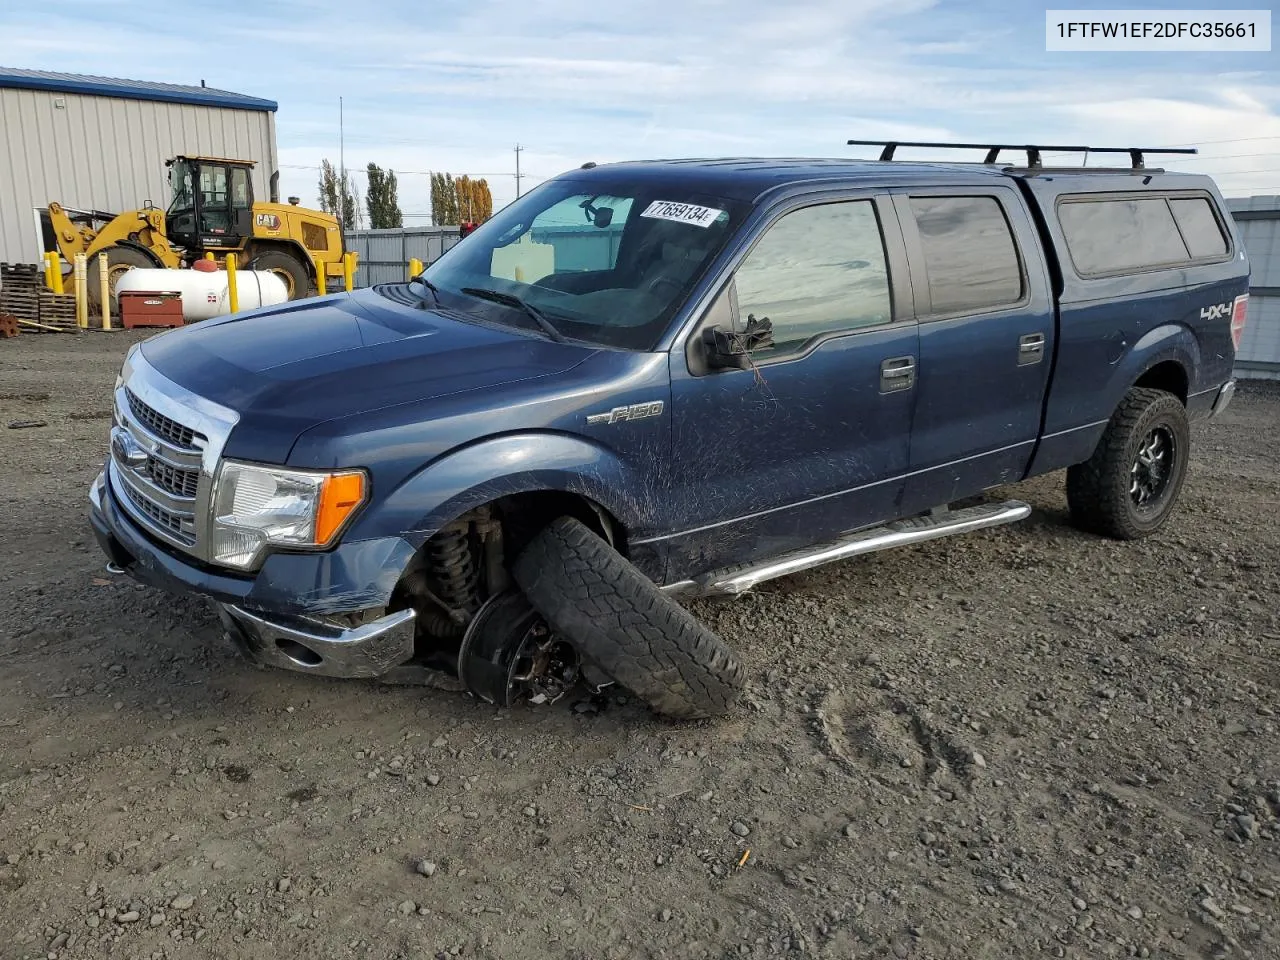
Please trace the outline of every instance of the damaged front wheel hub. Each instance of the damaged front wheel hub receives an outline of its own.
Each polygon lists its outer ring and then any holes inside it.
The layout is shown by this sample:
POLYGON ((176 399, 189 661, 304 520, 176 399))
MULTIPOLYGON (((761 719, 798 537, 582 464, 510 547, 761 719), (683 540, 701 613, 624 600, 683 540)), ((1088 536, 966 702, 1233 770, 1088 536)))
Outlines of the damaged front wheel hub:
POLYGON ((507 707, 523 700, 538 704, 556 701, 578 682, 582 664, 575 647, 554 632, 520 592, 510 589, 484 603, 466 629, 459 652, 458 676, 471 692, 487 702, 507 707))

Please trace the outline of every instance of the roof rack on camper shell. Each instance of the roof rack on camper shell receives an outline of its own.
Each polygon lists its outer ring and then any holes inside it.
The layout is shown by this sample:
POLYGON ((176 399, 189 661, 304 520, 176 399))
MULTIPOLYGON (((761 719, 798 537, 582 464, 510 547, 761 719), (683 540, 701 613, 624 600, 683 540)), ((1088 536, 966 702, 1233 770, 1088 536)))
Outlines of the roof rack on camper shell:
MULTIPOLYGON (((897 147, 911 147, 939 149, 987 150, 983 164, 995 164, 1000 153, 1006 150, 1025 151, 1027 158, 1027 169, 1037 171, 1047 169, 1042 165, 1041 152, 1064 152, 1118 154, 1129 154, 1131 166, 1123 169, 1147 172, 1161 172, 1145 168, 1145 154, 1197 154, 1197 148, 1103 147, 1093 147, 1081 145, 1053 145, 892 141, 849 139, 847 145, 882 146, 879 161, 892 161, 897 147)), ((1071 171, 1115 172, 1117 168, 1104 168, 1070 167, 1071 171)))

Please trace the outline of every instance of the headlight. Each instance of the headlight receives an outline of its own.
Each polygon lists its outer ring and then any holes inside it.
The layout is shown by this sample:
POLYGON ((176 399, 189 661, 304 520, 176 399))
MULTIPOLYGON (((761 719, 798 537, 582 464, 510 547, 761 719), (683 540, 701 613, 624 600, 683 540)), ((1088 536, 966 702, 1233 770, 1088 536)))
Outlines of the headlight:
POLYGON ((213 561, 242 569, 253 567, 266 545, 319 549, 331 544, 366 496, 365 474, 358 470, 334 472, 300 471, 227 461, 220 466, 214 487, 212 539, 213 561))

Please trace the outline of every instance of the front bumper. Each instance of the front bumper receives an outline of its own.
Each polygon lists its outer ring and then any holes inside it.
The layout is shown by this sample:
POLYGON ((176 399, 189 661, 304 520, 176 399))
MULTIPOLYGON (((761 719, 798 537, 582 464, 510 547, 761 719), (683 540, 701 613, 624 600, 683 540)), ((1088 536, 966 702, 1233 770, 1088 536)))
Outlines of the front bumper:
POLYGON ((399 538, 359 541, 326 553, 271 555, 255 576, 239 576, 216 572, 181 558, 152 542, 118 507, 105 472, 96 479, 90 491, 90 520, 98 543, 113 565, 140 582, 174 593, 194 593, 214 600, 226 631, 253 660, 273 666, 330 677, 376 677, 409 660, 414 654, 415 615, 412 610, 400 611, 354 627, 339 627, 326 618, 385 607, 400 573, 412 557, 412 546, 399 538))
POLYGON ((396 612, 357 627, 341 628, 319 621, 271 619, 231 604, 218 604, 219 615, 228 634, 252 660, 272 666, 329 677, 356 678, 378 677, 410 659, 414 652, 415 614, 411 609, 396 612))

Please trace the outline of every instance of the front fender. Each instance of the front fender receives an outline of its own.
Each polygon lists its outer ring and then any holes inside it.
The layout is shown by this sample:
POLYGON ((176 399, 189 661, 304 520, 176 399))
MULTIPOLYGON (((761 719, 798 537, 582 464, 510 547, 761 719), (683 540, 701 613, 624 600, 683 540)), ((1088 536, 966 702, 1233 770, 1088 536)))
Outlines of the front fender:
POLYGON ((634 534, 643 535, 653 527, 655 512, 649 484, 640 472, 604 447, 574 436, 547 431, 530 431, 489 438, 448 453, 409 477, 366 516, 360 526, 360 537, 400 536, 417 546, 446 523, 473 508, 507 495, 544 491, 569 492, 596 501, 634 534))

